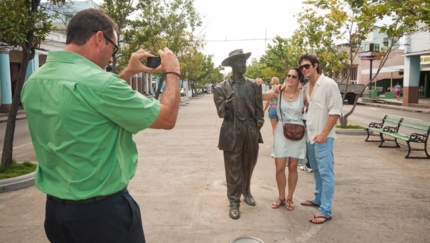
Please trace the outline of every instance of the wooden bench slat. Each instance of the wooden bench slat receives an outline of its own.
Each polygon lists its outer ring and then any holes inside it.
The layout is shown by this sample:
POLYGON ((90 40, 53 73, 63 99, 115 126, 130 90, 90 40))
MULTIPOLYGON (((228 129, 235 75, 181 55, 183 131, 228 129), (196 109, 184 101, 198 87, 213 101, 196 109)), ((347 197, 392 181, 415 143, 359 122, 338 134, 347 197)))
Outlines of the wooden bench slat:
POLYGON ((428 125, 426 126, 423 124, 419 125, 421 124, 411 124, 403 122, 402 122, 401 126, 417 129, 418 130, 427 131, 429 126, 428 125))

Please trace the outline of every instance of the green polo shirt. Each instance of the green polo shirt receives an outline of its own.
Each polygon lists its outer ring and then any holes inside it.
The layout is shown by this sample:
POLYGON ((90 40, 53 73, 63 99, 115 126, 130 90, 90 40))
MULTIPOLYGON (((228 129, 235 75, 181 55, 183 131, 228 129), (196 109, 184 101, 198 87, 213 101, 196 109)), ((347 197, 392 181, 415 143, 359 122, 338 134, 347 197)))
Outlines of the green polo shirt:
POLYGON ((45 193, 62 199, 79 200, 99 196, 112 194, 124 188, 135 174, 138 158, 137 148, 133 140, 132 135, 152 125, 160 112, 160 103, 154 99, 149 99, 137 92, 132 90, 130 86, 116 75, 105 71, 89 60, 75 53, 62 51, 50 51, 47 58, 47 62, 30 77, 24 85, 21 95, 33 144, 38 160, 38 166, 35 179, 36 186, 45 193))

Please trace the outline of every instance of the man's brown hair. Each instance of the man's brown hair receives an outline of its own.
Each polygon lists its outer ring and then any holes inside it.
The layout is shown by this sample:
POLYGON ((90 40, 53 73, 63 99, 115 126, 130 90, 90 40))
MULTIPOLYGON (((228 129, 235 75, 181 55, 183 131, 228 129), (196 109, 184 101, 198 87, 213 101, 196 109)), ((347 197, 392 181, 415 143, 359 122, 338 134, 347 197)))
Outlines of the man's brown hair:
POLYGON ((305 54, 301 56, 300 55, 299 62, 299 66, 302 61, 306 60, 310 62, 311 62, 311 63, 314 68, 315 64, 318 64, 317 71, 318 74, 321 74, 320 69, 320 67, 318 59, 315 55, 311 54, 305 54))
POLYGON ((75 44, 79 46, 83 45, 98 31, 102 31, 105 35, 109 37, 113 37, 113 33, 114 29, 118 34, 118 27, 116 23, 100 9, 86 9, 79 12, 72 18, 67 27, 67 33, 66 44, 75 44))

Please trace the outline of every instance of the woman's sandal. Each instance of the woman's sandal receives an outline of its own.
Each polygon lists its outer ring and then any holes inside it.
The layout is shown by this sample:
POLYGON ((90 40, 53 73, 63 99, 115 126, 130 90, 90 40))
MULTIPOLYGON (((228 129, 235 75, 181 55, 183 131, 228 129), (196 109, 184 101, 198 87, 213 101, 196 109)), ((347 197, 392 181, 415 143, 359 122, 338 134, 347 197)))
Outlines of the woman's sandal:
POLYGON ((290 211, 294 210, 294 204, 292 200, 293 199, 286 199, 285 204, 286 202, 286 210, 290 211))
POLYGON ((272 203, 271 207, 273 208, 271 209, 276 209, 283 205, 285 205, 285 199, 281 199, 279 198, 275 201, 277 202, 272 203))

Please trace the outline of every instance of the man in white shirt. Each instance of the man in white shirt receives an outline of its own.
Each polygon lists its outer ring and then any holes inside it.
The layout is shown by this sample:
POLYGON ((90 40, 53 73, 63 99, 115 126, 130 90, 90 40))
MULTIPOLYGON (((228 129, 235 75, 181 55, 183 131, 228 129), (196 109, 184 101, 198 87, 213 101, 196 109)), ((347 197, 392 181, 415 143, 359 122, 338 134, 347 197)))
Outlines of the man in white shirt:
POLYGON ((317 57, 306 53, 299 58, 300 69, 309 82, 303 89, 309 104, 306 123, 307 127, 307 151, 309 160, 314 172, 314 176, 316 184, 313 199, 304 201, 301 204, 305 206, 315 206, 319 207, 318 211, 314 216, 310 218, 310 223, 321 224, 331 219, 331 207, 335 188, 334 169, 333 141, 336 136, 334 127, 341 113, 342 105, 342 98, 337 83, 333 80, 321 74, 317 57))

